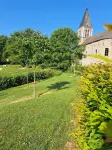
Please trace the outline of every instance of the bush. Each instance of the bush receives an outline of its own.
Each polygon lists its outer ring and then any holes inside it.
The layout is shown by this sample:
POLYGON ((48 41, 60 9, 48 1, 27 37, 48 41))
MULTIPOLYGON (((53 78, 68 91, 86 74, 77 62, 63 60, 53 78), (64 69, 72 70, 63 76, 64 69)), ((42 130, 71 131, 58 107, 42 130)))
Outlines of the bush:
POLYGON ((75 112, 75 121, 74 119, 75 126, 75 130, 72 134, 75 140, 75 144, 78 150, 104 150, 102 149, 108 150, 112 149, 112 144, 107 142, 112 142, 112 65, 108 64, 101 64, 95 65, 97 64, 84 68, 83 76, 81 78, 81 87, 82 99, 80 102, 73 104, 73 108, 75 112))
MULTIPOLYGON (((17 75, 19 76, 9 77, 0 77, 0 90, 3 90, 9 88, 14 87, 28 83, 27 82, 27 75, 17 75)), ((41 80, 49 78, 54 76, 62 74, 61 73, 61 71, 59 71, 51 69, 47 69, 45 70, 41 70, 43 71, 36 72, 36 80, 41 80)), ((28 77, 29 83, 34 81, 34 73, 32 72, 28 74, 28 77)))
POLYGON ((83 72, 84 68, 85 67, 79 64, 77 66, 76 64, 74 68, 74 66, 69 67, 69 70, 68 68, 67 72, 76 74, 77 75, 81 75, 83 72))

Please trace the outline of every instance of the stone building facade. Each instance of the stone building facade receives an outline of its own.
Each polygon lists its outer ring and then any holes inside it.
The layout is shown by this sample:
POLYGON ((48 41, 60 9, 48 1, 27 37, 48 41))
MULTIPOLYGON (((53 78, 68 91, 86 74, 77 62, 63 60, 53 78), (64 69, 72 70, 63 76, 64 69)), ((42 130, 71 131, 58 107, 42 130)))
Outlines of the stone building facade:
MULTIPOLYGON (((111 59, 112 59, 112 32, 108 31, 107 30, 101 33, 97 34, 93 36, 92 37, 93 29, 92 24, 90 19, 88 9, 86 9, 86 10, 81 23, 78 30, 78 34, 80 38, 80 43, 78 44, 85 45, 85 50, 84 54, 90 55, 88 54, 100 55, 105 56, 111 59)), ((87 57, 82 59, 82 65, 88 65, 92 63, 97 63, 101 61, 96 59, 88 56, 87 57)))

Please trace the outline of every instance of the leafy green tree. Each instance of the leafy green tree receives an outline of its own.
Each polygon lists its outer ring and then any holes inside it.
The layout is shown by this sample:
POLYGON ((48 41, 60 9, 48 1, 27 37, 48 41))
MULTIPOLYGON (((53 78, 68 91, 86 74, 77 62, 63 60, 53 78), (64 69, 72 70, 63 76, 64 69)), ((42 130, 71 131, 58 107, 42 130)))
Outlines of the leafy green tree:
POLYGON ((83 49, 80 48, 79 43, 79 39, 77 35, 72 29, 66 27, 64 28, 60 28, 54 31, 51 36, 50 39, 50 41, 52 49, 52 66, 53 66, 60 69, 64 71, 68 69, 72 64, 73 62, 72 57, 73 59, 72 55, 75 54, 74 56, 77 58, 81 59, 82 55, 83 49))
POLYGON ((35 59, 35 64, 38 65, 39 65, 44 68, 48 66, 50 61, 50 45, 48 37, 45 35, 43 35, 39 32, 37 32, 36 36, 33 36, 32 39, 33 52, 33 56, 35 59))
POLYGON ((7 61, 13 64, 18 64, 19 62, 19 52, 21 47, 22 41, 22 39, 17 37, 16 38, 11 36, 11 37, 8 38, 6 45, 4 49, 3 56, 4 61, 7 61))
POLYGON ((4 60, 6 60, 14 64, 16 63, 17 64, 21 64, 22 66, 26 66, 27 63, 28 65, 28 60, 32 50, 31 47, 31 37, 35 35, 35 31, 32 30, 28 28, 29 29, 27 29, 23 31, 19 31, 15 32, 12 34, 10 36, 7 41, 3 55, 4 60))
POLYGON ((28 64, 32 59, 34 55, 37 59, 36 60, 36 64, 39 65, 46 67, 49 63, 48 61, 50 57, 50 53, 49 48, 50 46, 48 37, 46 35, 42 35, 41 32, 32 30, 28 28, 29 29, 27 29, 23 31, 18 31, 11 34, 6 44, 5 50, 3 54, 4 59, 7 60, 12 63, 15 64, 15 63, 20 64, 23 66, 29 65, 28 64))
POLYGON ((32 58, 33 52, 32 47, 31 38, 23 38, 22 40, 21 47, 19 51, 19 61, 22 66, 28 66, 30 62, 30 61, 32 58))
POLYGON ((7 36, 1 35, 0 38, 0 64, 4 63, 3 62, 3 57, 2 56, 4 49, 5 48, 8 37, 7 36))
POLYGON ((31 43, 32 41, 32 47, 33 53, 31 63, 33 65, 34 69, 34 94, 33 94, 35 99, 36 95, 36 80, 35 76, 36 78, 35 72, 36 74, 35 69, 36 71, 36 66, 39 65, 44 68, 48 67, 49 62, 50 58, 50 46, 48 37, 46 35, 42 35, 38 30, 33 37, 32 35, 31 43))

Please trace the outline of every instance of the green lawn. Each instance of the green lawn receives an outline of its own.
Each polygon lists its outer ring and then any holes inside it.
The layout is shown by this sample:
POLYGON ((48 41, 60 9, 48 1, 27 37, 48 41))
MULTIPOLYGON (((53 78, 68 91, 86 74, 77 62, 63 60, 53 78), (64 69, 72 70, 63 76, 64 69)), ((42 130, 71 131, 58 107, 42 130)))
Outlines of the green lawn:
POLYGON ((78 91, 79 83, 79 77, 74 77, 70 74, 62 74, 61 76, 50 78, 50 79, 38 82, 36 86, 37 94, 37 98, 32 100, 33 85, 29 83, 29 86, 25 85, 1 91, 0 92, 0 150, 63 150, 64 145, 70 140, 69 134, 71 131, 72 126, 71 121, 73 118, 71 108, 71 103, 74 101, 79 99, 79 89, 78 91))
MULTIPOLYGON (((27 68, 24 67, 23 69, 20 65, 8 65, 6 66, 0 65, 0 77, 9 76, 13 77, 12 76, 22 75, 26 75, 27 74, 27 68)), ((28 68, 29 72, 33 72, 35 70, 33 68, 29 68, 29 70, 28 68)), ((40 68, 36 68, 36 71, 42 70, 40 68)))

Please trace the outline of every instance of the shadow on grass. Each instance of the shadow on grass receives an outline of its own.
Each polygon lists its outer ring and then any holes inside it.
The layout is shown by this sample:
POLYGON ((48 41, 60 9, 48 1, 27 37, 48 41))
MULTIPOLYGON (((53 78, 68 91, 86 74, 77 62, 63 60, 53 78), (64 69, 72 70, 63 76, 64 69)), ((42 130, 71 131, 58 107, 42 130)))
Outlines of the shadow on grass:
POLYGON ((58 82, 54 84, 52 84, 46 88, 48 88, 48 90, 54 90, 52 89, 60 90, 65 89, 70 87, 66 87, 64 86, 70 84, 70 82, 64 81, 62 82, 58 82))

